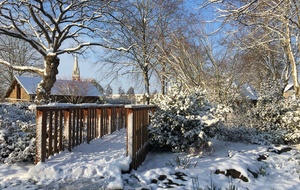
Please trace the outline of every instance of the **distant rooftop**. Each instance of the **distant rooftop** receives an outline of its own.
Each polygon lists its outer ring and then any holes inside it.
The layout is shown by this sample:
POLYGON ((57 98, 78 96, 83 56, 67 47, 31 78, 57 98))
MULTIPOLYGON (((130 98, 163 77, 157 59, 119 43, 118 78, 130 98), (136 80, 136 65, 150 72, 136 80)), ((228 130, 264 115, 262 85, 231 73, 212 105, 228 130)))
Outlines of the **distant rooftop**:
MULTIPOLYGON (((90 96, 94 97, 98 96, 102 96, 102 95, 96 87, 91 82, 87 81, 83 81, 65 80, 56 80, 56 81, 51 91, 51 95, 74 95, 70 93, 73 91, 67 91, 68 86, 71 87, 73 86, 77 88, 81 91, 82 92, 79 92, 85 96, 90 96)), ((35 95, 37 86, 40 82, 42 79, 39 77, 15 76, 17 77, 15 77, 18 82, 24 89, 27 93, 31 95, 35 95)))
POLYGON ((257 100, 258 98, 258 96, 256 90, 248 83, 246 83, 242 85, 241 90, 242 93, 247 99, 252 100, 257 100))

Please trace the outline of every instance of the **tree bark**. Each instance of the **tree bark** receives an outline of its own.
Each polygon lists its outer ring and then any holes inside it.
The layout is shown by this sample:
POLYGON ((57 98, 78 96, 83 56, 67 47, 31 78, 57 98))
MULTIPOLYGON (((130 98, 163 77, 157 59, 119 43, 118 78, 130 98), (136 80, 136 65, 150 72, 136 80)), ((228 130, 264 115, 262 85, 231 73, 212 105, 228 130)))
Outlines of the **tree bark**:
POLYGON ((294 89, 296 97, 298 98, 300 95, 300 89, 298 80, 298 76, 297 63, 296 63, 292 48, 291 44, 291 40, 290 31, 288 24, 288 22, 287 20, 285 24, 286 32, 285 43, 287 56, 289 61, 291 65, 292 71, 292 77, 294 85, 294 89))
POLYGON ((58 74, 59 58, 56 56, 58 55, 47 55, 44 59, 45 67, 45 71, 43 76, 42 77, 42 81, 38 84, 36 92, 35 104, 42 104, 49 103, 50 101, 51 90, 54 85, 54 84, 56 81, 56 75, 58 74))
POLYGON ((150 103, 150 85, 148 73, 149 72, 145 71, 143 73, 145 88, 146 104, 149 105, 150 103))

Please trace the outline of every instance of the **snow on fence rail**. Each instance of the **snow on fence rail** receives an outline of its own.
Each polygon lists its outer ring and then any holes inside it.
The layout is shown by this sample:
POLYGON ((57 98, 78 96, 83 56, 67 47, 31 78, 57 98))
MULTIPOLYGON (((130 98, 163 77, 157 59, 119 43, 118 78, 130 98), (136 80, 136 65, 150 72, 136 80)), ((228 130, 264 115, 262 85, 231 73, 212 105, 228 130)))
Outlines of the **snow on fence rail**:
POLYGON ((150 112, 154 112, 156 108, 154 105, 128 105, 124 107, 124 105, 69 105, 71 104, 59 105, 48 106, 36 106, 36 120, 37 125, 36 130, 36 157, 35 162, 44 162, 46 158, 65 149, 66 146, 70 152, 75 146, 85 142, 89 143, 91 140, 113 132, 126 126, 127 130, 127 155, 132 157, 131 169, 136 169, 144 160, 148 152, 148 132, 147 128, 150 122, 149 115, 150 112))
POLYGON ((131 168, 136 170, 140 164, 144 161, 146 156, 148 152, 149 143, 148 138, 148 126, 150 121, 149 114, 150 112, 154 112, 156 108, 156 106, 152 105, 147 106, 145 105, 128 105, 126 106, 125 107, 126 111, 127 142, 127 155, 131 156, 132 159, 131 168))
POLYGON ((36 120, 37 125, 36 130, 36 157, 35 162, 37 163, 41 161, 44 162, 46 158, 67 148, 70 151, 76 146, 84 142, 89 143, 92 139, 100 137, 104 135, 109 134, 121 128, 125 127, 125 116, 124 105, 55 105, 51 106, 36 106, 36 120))

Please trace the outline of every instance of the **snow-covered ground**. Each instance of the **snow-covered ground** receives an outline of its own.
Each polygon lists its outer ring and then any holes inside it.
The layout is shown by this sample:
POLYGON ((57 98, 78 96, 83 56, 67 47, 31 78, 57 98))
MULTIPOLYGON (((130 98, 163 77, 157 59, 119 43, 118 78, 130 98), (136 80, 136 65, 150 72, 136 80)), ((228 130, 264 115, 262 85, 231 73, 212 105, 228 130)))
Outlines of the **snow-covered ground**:
POLYGON ((94 189, 109 188, 118 189, 123 188, 123 182, 121 176, 121 170, 128 170, 130 159, 126 157, 125 141, 126 142, 125 128, 110 135, 105 136, 104 138, 91 141, 90 144, 83 144, 73 149, 72 152, 65 151, 59 154, 53 156, 44 162, 36 165, 27 165, 17 164, 9 166, 4 164, 0 165, 0 180, 1 182, 0 189, 64 189, 94 189))
MULTIPOLYGON (((271 147, 264 146, 226 142, 214 140, 214 152, 210 155, 203 157, 189 155, 185 154, 161 153, 150 153, 143 164, 137 170, 123 176, 128 187, 125 184, 125 189, 131 189, 140 186, 147 187, 153 189, 189 189, 194 190, 207 189, 234 189, 233 186, 239 189, 260 190, 300 190, 300 152, 296 149, 283 153, 279 154, 272 152, 275 149, 268 149, 271 147), (216 174, 216 170, 224 171, 232 169, 238 171, 247 178, 246 182, 238 178, 234 179, 221 174, 216 174), (267 155, 266 160, 258 161, 259 155, 267 155), (255 178, 251 172, 258 174, 255 178), (181 161, 181 165, 178 164, 178 157, 181 161), (183 163, 188 161, 188 165, 183 163)), ((284 147, 276 147, 277 151, 284 147)))
POLYGON ((126 131, 123 129, 101 139, 94 140, 89 144, 83 144, 77 147, 71 152, 66 151, 53 156, 44 163, 40 163, 36 165, 15 164, 10 166, 4 164, 0 165, 0 189, 104 189, 108 188, 115 189, 183 189, 191 190, 196 189, 208 189, 214 186, 218 189, 220 188, 225 189, 232 185, 240 189, 259 190, 263 189, 286 190, 295 190, 300 189, 300 152, 296 148, 280 154, 274 150, 281 150, 285 147, 274 147, 237 143, 225 142, 217 140, 213 140, 214 152, 209 155, 203 156, 194 156, 182 153, 181 154, 167 153, 149 153, 144 163, 138 169, 126 174, 121 173, 122 170, 127 170, 130 159, 125 156, 125 149, 126 131), (231 170, 239 171, 244 178, 240 179, 238 178, 234 179, 221 174, 215 174, 216 170, 222 171, 231 170), (261 161, 256 160, 260 157, 261 161), (254 177, 255 173, 259 176, 254 177), (266 160, 263 160, 265 155, 266 160))

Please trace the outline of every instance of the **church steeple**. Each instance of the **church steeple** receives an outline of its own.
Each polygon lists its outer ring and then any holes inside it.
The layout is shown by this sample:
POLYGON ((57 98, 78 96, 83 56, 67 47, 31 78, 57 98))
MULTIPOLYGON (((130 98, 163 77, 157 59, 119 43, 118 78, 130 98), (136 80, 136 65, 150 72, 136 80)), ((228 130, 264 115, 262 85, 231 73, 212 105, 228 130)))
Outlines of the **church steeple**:
POLYGON ((80 71, 78 65, 78 59, 76 54, 75 56, 74 65, 73 69, 72 80, 80 81, 80 71))

